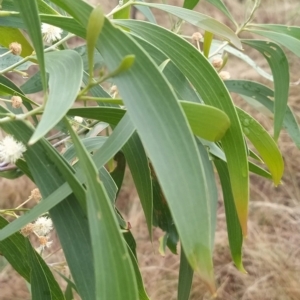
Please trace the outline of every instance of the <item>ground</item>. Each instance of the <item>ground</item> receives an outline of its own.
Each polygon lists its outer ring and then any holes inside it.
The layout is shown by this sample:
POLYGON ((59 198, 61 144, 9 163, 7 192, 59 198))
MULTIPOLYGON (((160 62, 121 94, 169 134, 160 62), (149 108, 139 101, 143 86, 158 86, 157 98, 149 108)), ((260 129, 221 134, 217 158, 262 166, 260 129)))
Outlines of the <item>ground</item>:
MULTIPOLYGON (((218 290, 218 300, 300 300, 300 289, 299 285, 300 271, 299 247, 300 243, 300 208, 299 204, 300 198, 299 180, 300 176, 300 153, 284 131, 280 137, 279 144, 285 160, 285 174, 281 185, 276 188, 268 181, 255 176, 251 176, 251 196, 249 222, 249 234, 244 246, 244 263, 248 274, 239 273, 232 264, 228 246, 224 209, 220 196, 218 216, 218 223, 215 241, 214 260, 218 290)), ((132 230, 137 242, 138 257, 147 290, 152 300, 176 299, 179 258, 169 253, 163 258, 158 252, 158 239, 163 233, 155 229, 152 245, 150 242, 144 218, 135 190, 128 172, 118 203, 132 226, 132 230)), ((299 24, 300 6, 296 0, 263 0, 261 9, 257 13, 256 22, 266 23, 299 24)), ((6 264, 4 259, 0 258, 0 300, 7 300, 30 299, 25 282, 6 264)), ((23 177, 15 181, 1 179, 0 184, 1 193, 0 198, 0 208, 13 207, 25 200, 34 186, 23 177)), ((245 64, 231 57, 230 62, 226 70, 230 71, 232 78, 258 80, 264 83, 269 84, 245 64)), ((195 276, 190 299, 210 299, 211 297, 199 279, 195 276)), ((243 17, 244 8, 253 2, 249 0, 243 2, 232 0, 226 0, 232 13, 241 21, 243 17)), ((210 15, 230 25, 221 14, 203 1, 198 5, 197 10, 210 15)), ((299 86, 291 86, 289 102, 299 118, 299 86)), ((291 65, 291 81, 296 81, 300 78, 299 67, 299 60, 289 54, 291 65)), ((239 99, 234 99, 238 104, 257 116, 269 130, 272 121, 247 106, 239 99)), ((260 66, 267 67, 264 58, 252 50, 249 55, 257 61, 260 66)), ((156 11, 160 24, 169 26, 168 17, 156 11)), ((53 262, 62 259, 59 251, 52 258, 53 262)), ((185 26, 184 30, 189 34, 194 32, 195 28, 185 26)), ((105 6, 108 12, 111 7, 111 2, 105 6)), ((176 4, 182 4, 176 0, 176 4)))

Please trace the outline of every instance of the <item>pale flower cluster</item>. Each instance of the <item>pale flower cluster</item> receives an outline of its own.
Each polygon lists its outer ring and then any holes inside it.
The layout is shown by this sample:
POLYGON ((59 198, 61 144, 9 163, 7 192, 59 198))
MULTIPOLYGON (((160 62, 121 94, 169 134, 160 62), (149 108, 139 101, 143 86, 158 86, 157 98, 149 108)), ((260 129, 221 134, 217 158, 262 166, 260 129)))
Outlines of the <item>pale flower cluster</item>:
POLYGON ((21 232, 24 236, 28 236, 32 233, 34 233, 38 236, 38 240, 40 245, 36 248, 36 251, 41 252, 46 248, 50 247, 53 241, 49 241, 49 237, 47 236, 53 228, 53 224, 51 219, 47 217, 39 217, 34 223, 30 223, 26 225, 26 226, 22 228, 21 232))
POLYGON ((22 157, 23 153, 26 151, 26 147, 20 142, 16 141, 12 136, 8 135, 1 141, 0 142, 0 161, 6 163, 10 163, 14 164, 18 159, 22 157))
POLYGON ((44 41, 49 44, 50 44, 54 41, 60 40, 61 39, 61 35, 63 31, 62 29, 49 24, 43 23, 41 29, 43 36, 44 41))

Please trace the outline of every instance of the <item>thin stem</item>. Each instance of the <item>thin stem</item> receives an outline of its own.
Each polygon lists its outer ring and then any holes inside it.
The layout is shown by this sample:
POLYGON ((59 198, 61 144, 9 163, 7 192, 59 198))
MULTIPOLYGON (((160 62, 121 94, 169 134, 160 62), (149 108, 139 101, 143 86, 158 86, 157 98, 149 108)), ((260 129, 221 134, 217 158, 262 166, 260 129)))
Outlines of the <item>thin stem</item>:
POLYGON ((20 212, 24 211, 28 211, 31 209, 23 208, 17 208, 13 209, 10 209, 0 210, 0 213, 3 214, 4 214, 12 212, 15 212, 22 211, 20 212))
POLYGON ((31 195, 29 198, 15 208, 15 209, 19 209, 20 208, 31 200, 32 200, 32 199, 31 195))
POLYGON ((1 58, 8 54, 12 53, 12 50, 8 50, 8 51, 0 55, 0 59, 1 58))
POLYGON ((56 43, 46 49, 45 50, 44 52, 46 53, 52 51, 52 50, 56 50, 57 46, 58 46, 64 43, 71 38, 75 36, 74 34, 69 33, 68 35, 60 40, 56 43))
POLYGON ((86 96, 82 96, 78 98, 77 97, 76 101, 93 101, 107 103, 117 104, 122 105, 124 104, 122 100, 122 99, 105 98, 97 97, 86 96))
POLYGON ((0 101, 7 102, 11 103, 12 101, 8 99, 6 99, 0 98, 0 101))
POLYGON ((109 13, 105 16, 107 17, 110 17, 111 16, 117 12, 125 8, 134 4, 136 2, 131 0, 129 1, 123 5, 122 6, 118 5, 109 13))
POLYGON ((24 63, 33 58, 35 57, 32 56, 28 56, 18 62, 2 70, 0 70, 0 75, 1 75, 14 69, 20 65, 24 63))

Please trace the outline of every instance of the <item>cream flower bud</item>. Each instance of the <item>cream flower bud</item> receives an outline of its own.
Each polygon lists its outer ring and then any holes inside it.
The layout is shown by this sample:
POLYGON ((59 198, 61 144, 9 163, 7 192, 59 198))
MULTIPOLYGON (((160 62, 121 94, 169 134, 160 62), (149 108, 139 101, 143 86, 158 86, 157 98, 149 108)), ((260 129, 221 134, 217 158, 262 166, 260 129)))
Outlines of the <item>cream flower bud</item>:
POLYGON ((225 71, 221 71, 219 74, 220 78, 223 80, 229 80, 231 77, 229 72, 225 71))
POLYGON ((34 230, 34 224, 32 223, 27 224, 25 227, 22 228, 20 232, 26 237, 30 235, 34 230))
POLYGON ((5 163, 15 163, 18 159, 22 157, 24 151, 25 152, 26 151, 26 147, 20 142, 16 141, 12 136, 8 135, 0 142, 0 161, 4 162, 5 163))
POLYGON ((118 89, 116 85, 112 85, 114 86, 111 86, 110 91, 111 96, 114 98, 116 98, 119 94, 119 93, 118 89))
POLYGON ((53 242, 54 241, 49 241, 49 238, 45 236, 40 236, 39 239, 40 246, 36 249, 37 252, 41 252, 42 251, 46 248, 49 248, 53 242))
POLYGON ((79 116, 75 116, 74 119, 77 123, 82 123, 83 122, 83 118, 79 116))
POLYGON ((42 32, 44 41, 49 44, 53 42, 54 41, 59 40, 61 39, 61 35, 63 31, 61 28, 55 27, 55 26, 43 23, 42 26, 41 30, 42 32))
POLYGON ((16 55, 20 55, 22 51, 22 48, 21 44, 17 43, 18 42, 13 42, 9 44, 9 49, 10 49, 12 54, 16 55))
POLYGON ((20 108, 22 104, 22 98, 19 96, 13 96, 11 99, 12 103, 12 107, 15 108, 20 108))
POLYGON ((192 34, 192 38, 193 42, 199 42, 203 37, 201 33, 200 32, 196 32, 192 34))
POLYGON ((36 188, 32 190, 31 193, 30 198, 38 203, 42 198, 42 196, 38 188, 36 188))
POLYGON ((212 62, 213 67, 217 69, 221 67, 222 67, 223 63, 223 59, 220 57, 216 57, 212 60, 211 64, 212 62))

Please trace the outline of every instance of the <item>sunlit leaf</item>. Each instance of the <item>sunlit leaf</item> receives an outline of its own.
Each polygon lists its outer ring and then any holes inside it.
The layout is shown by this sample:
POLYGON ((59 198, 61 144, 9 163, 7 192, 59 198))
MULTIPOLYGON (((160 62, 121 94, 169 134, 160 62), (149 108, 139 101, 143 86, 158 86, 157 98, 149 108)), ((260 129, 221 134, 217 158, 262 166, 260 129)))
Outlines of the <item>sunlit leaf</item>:
POLYGON ((63 51, 47 53, 46 58, 47 63, 46 68, 50 75, 49 84, 49 88, 50 90, 49 95, 42 118, 36 130, 28 143, 33 144, 42 137, 60 121, 72 106, 75 100, 81 84, 83 67, 82 65, 82 61, 78 53, 72 50, 65 50, 63 51), (61 86, 65 87, 61 90, 61 86))

